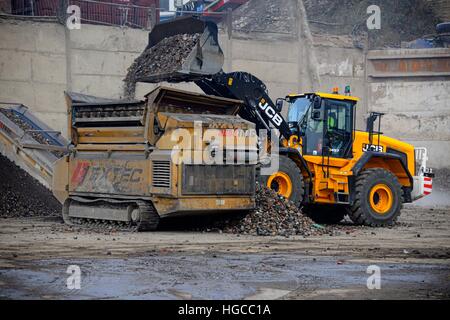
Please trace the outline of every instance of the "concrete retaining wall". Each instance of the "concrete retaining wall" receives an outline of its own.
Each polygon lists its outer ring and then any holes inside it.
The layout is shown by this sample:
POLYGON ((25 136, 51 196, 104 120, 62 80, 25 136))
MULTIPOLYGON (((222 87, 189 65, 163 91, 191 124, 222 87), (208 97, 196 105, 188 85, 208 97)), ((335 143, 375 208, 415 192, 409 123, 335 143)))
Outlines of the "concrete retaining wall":
MULTIPOLYGON (((235 34, 230 40, 225 32, 221 32, 220 41, 226 57, 224 71, 246 71, 254 74, 267 84, 270 96, 274 99, 290 93, 310 90, 312 67, 320 78, 317 90, 328 92, 336 85, 342 89, 347 85, 352 85, 352 94, 361 98, 357 111, 357 128, 364 128, 364 119, 367 111, 374 110, 389 113, 384 119, 383 130, 392 137, 408 140, 416 145, 429 147, 431 152, 430 164, 436 167, 450 167, 449 99, 450 85, 445 73, 437 77, 430 73, 377 76, 379 65, 375 66, 370 58, 366 69, 366 56, 363 51, 347 45, 335 45, 315 41, 315 48, 305 48, 304 43, 284 34, 278 38, 271 33, 269 40, 267 35, 235 34), (313 50, 316 65, 309 65, 305 58, 305 50, 313 50)), ((66 109, 63 92, 67 90, 105 97, 120 98, 123 92, 123 79, 132 61, 146 48, 148 31, 125 28, 88 25, 82 25, 82 29, 70 31, 55 22, 39 22, 5 19, 0 19, 0 101, 22 103, 30 107, 36 114, 53 128, 66 132, 66 109)), ((439 52, 440 57, 434 57, 431 52, 419 64, 420 69, 429 66, 441 68, 442 56, 449 54, 448 49, 439 52), (438 59, 437 63, 425 61, 429 56, 431 60, 438 59)), ((156 85, 138 84, 135 98, 140 99, 156 85)), ((401 60, 405 52, 382 51, 369 53, 368 57, 383 55, 398 56, 401 60)), ((199 92, 199 88, 192 83, 175 85, 178 87, 199 92)), ((444 70, 449 65, 445 61, 444 70)))
MULTIPOLYGON (((83 24, 81 30, 69 30, 55 22, 35 22, 27 20, 0 19, 0 100, 8 102, 19 102, 31 107, 35 112, 51 126, 65 133, 65 104, 63 91, 67 90, 105 97, 121 98, 123 90, 123 79, 129 66, 147 45, 148 32, 144 30, 83 24)), ((246 71, 254 74, 267 84, 271 97, 277 98, 293 92, 301 92, 308 80, 308 69, 302 59, 302 49, 294 39, 286 39, 286 34, 278 41, 272 34, 270 41, 261 37, 241 37, 237 35, 230 40, 224 31, 220 35, 220 41, 226 56, 224 71, 246 71)), ((327 48, 321 47, 319 51, 320 72, 323 76, 323 86, 319 89, 327 91, 334 86, 352 84, 355 89, 355 94, 363 95, 364 91, 361 87, 359 66, 364 59, 362 53, 354 49, 327 48)), ((147 84, 138 84, 135 98, 141 98, 156 86, 147 84)), ((189 90, 200 91, 194 84, 184 83, 175 86, 189 90)))
POLYGON ((34 112, 51 126, 59 130, 63 129, 66 117, 65 113, 63 93, 67 87, 66 70, 66 53, 64 28, 55 23, 9 21, 0 21, 0 101, 11 102, 19 102, 31 107, 34 112))
POLYGON ((407 141, 418 147, 427 147, 429 151, 429 164, 436 168, 450 167, 450 49, 403 50, 393 50, 373 51, 368 54, 368 99, 369 111, 376 111, 386 113, 382 122, 382 131, 389 135, 407 141))

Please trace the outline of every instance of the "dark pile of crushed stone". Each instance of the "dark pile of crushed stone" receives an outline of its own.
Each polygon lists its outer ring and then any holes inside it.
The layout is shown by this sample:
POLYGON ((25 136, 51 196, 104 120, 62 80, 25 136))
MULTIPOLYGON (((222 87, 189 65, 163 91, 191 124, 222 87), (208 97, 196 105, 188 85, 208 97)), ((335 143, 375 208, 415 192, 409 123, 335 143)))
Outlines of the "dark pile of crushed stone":
POLYGON ((302 214, 301 210, 292 202, 280 196, 274 191, 262 186, 257 185, 256 202, 257 209, 242 217, 222 221, 217 223, 214 227, 226 233, 255 235, 264 236, 284 236, 299 235, 304 236, 321 235, 330 232, 329 228, 316 224, 308 217, 302 214))
POLYGON ((55 216, 60 215, 61 207, 60 203, 53 197, 52 193, 36 180, 27 173, 4 156, 0 154, 0 217, 4 218, 11 217, 55 216))
POLYGON ((181 65, 183 64, 190 53, 194 48, 200 38, 201 34, 178 34, 164 39, 154 46, 144 51, 133 63, 129 68, 124 83, 125 81, 124 93, 126 98, 134 98, 136 82, 141 78, 164 74, 172 73, 180 69, 181 65))
MULTIPOLYGON (((13 122, 24 131, 39 143, 41 144, 48 145, 53 145, 53 143, 48 139, 40 132, 36 131, 32 131, 36 129, 29 123, 25 121, 19 116, 14 112, 12 110, 0 108, 0 112, 6 116, 7 118, 13 122)), ((49 151, 54 155, 59 158, 63 156, 65 154, 64 153, 57 151, 49 151)))

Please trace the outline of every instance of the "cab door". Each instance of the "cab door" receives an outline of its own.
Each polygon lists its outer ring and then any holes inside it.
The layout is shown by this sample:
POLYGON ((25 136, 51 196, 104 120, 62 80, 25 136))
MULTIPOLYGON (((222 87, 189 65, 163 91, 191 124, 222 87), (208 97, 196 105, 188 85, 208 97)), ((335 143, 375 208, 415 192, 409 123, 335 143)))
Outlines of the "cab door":
POLYGON ((323 155, 335 158, 352 158, 352 147, 354 122, 353 118, 354 102, 326 99, 325 104, 324 131, 323 142, 324 140, 324 148, 323 155))

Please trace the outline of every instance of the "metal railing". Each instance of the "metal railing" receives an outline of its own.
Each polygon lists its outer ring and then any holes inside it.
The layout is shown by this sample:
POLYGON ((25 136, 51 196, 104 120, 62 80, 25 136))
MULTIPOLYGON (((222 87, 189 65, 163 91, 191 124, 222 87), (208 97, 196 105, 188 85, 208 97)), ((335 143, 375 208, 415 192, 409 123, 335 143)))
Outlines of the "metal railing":
POLYGON ((81 17, 81 22, 93 24, 101 24, 119 26, 127 26, 137 28, 143 28, 148 29, 159 20, 159 12, 155 6, 141 6, 130 4, 126 4, 116 3, 111 0, 11 0, 11 15, 42 17, 58 17, 62 22, 67 15, 67 9, 69 5, 77 5, 80 9, 81 17))
POLYGON ((212 20, 219 23, 219 28, 226 31, 231 38, 233 32, 256 33, 264 34, 269 32, 275 34, 288 35, 292 34, 292 30, 274 30, 269 26, 262 26, 256 23, 257 19, 255 16, 240 14, 237 19, 233 19, 233 11, 230 9, 218 12, 207 12, 187 11, 180 9, 175 11, 171 11, 153 6, 148 7, 130 4, 125 4, 117 3, 113 0, 12 0, 12 15, 43 17, 57 17, 61 23, 64 23, 69 15, 66 8, 70 5, 76 5, 80 8, 81 14, 81 23, 96 24, 115 26, 125 26, 150 30, 158 21, 169 20, 179 16, 190 15, 195 15, 207 20, 212 20), (248 23, 241 24, 247 20, 248 23))

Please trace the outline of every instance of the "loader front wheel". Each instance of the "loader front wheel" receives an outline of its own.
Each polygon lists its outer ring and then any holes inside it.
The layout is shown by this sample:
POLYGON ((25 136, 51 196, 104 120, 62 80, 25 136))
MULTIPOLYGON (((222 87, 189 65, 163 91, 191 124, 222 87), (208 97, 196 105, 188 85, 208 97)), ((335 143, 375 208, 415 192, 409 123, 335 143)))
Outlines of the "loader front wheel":
POLYGON ((304 190, 303 177, 299 168, 295 162, 286 156, 280 156, 279 161, 279 167, 278 171, 269 176, 260 176, 259 180, 261 184, 275 191, 280 195, 288 199, 298 206, 299 206, 303 200, 304 190))
POLYGON ((400 214, 402 203, 403 194, 401 186, 396 176, 387 170, 378 168, 365 169, 356 179, 355 188, 355 195, 354 202, 349 211, 349 217, 354 223, 368 226, 377 227, 393 225, 400 214))

